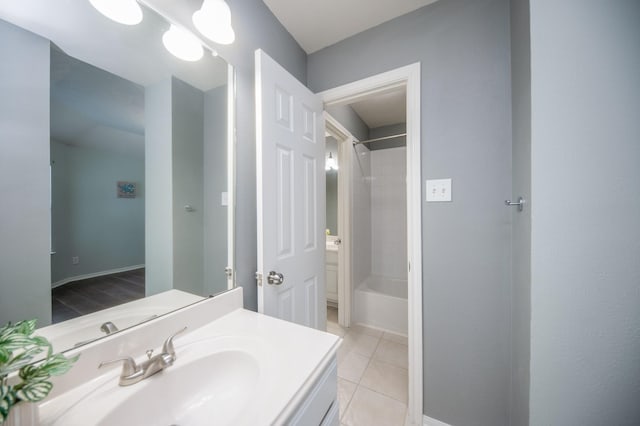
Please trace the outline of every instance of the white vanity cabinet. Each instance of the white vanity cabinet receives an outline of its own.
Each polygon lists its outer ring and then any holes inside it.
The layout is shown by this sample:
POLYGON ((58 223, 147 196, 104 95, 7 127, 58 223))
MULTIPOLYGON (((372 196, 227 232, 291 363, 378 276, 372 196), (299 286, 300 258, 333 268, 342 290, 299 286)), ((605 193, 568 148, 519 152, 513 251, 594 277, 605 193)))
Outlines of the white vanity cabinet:
POLYGON ((337 246, 331 247, 327 244, 325 269, 326 285, 326 296, 328 301, 336 303, 338 302, 338 251, 337 246))
POLYGON ((298 425, 303 426, 338 425, 337 380, 337 351, 342 340, 337 336, 242 309, 242 288, 232 290, 70 351, 68 355, 81 354, 80 358, 66 375, 53 377, 54 387, 50 395, 37 405, 38 426, 59 426, 95 424, 210 424, 236 426, 298 425), (162 371, 131 386, 119 386, 119 379, 122 369, 120 365, 104 368, 97 368, 103 361, 132 356, 139 363, 144 361, 146 349, 161 349, 163 339, 186 327, 186 331, 177 336, 174 343, 176 357, 174 363, 162 371))
POLYGON ((286 424, 303 426, 312 425, 326 425, 339 426, 337 394, 337 366, 336 357, 334 356, 331 361, 313 385, 310 391, 288 423, 286 424))

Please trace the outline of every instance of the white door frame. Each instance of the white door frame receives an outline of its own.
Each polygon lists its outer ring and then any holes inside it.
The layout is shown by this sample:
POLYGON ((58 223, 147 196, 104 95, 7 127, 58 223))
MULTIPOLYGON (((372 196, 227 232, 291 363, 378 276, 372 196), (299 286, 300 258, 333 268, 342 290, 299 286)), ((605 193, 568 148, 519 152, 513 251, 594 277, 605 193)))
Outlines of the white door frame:
POLYGON ((420 109, 420 62, 403 67, 327 90, 319 93, 326 106, 352 103, 363 97, 397 86, 406 86, 407 120, 406 138, 407 148, 407 217, 408 283, 408 373, 409 382, 407 424, 421 425, 423 417, 423 362, 422 327, 423 323, 422 300, 422 261, 421 238, 421 212, 422 208, 421 191, 421 175, 420 162, 421 158, 420 109))
POLYGON ((331 115, 324 111, 325 125, 325 130, 338 140, 338 145, 338 207, 338 234, 341 240, 341 244, 338 254, 338 324, 343 327, 349 327, 351 323, 352 301, 352 294, 351 287, 344 284, 351 281, 352 247, 352 219, 351 215, 352 207, 351 171, 353 144, 357 139, 331 115))

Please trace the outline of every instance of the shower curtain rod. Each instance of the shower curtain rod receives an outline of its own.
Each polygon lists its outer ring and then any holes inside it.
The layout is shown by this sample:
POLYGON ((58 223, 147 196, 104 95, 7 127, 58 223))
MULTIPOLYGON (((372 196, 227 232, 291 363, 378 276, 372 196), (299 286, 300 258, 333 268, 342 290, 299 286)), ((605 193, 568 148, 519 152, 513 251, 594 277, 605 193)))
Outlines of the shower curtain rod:
POLYGON ((385 140, 399 138, 397 137, 402 137, 407 135, 407 133, 401 133, 399 134, 382 137, 371 139, 366 140, 362 141, 358 141, 353 143, 354 145, 363 144, 379 141, 385 140))

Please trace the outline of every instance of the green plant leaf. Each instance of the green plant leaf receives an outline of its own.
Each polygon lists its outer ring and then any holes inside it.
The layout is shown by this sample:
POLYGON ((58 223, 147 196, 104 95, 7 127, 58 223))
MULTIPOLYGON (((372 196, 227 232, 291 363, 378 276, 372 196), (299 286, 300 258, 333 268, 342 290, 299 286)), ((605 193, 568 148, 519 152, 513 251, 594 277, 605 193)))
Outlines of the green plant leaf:
POLYGON ((22 334, 16 333, 14 334, 8 334, 2 338, 0 338, 0 344, 5 350, 10 351, 14 351, 25 347, 29 345, 33 345, 33 339, 28 336, 22 334))
POLYGON ((0 347, 0 367, 2 364, 6 364, 9 360, 11 356, 11 352, 2 347, 0 347))
POLYGON ((39 336, 30 336, 35 330, 36 320, 18 322, 14 325, 9 323, 0 328, 0 423, 4 422, 12 406, 21 401, 37 402, 46 397, 54 386, 48 379, 53 375, 58 375, 66 373, 78 358, 79 354, 72 358, 67 358, 61 354, 53 354, 51 345, 46 338, 39 336), (6 384, 8 375, 19 370, 18 376, 22 381, 11 385, 6 384), (47 349, 47 357, 42 361, 35 364, 30 364, 34 356, 47 349))
POLYGON ((25 381, 39 381, 49 379, 50 375, 45 369, 32 365, 28 365, 21 368, 19 372, 19 377, 25 381))
POLYGON ((0 423, 5 420, 8 416, 10 409, 16 402, 16 397, 11 387, 4 384, 0 384, 0 423))
POLYGON ((18 399, 24 401, 37 402, 41 400, 46 397, 51 390, 53 386, 51 382, 45 381, 37 381, 39 382, 27 383, 20 389, 16 391, 16 395, 18 399))
POLYGON ((20 321, 14 325, 10 322, 3 326, 0 330, 0 340, 3 340, 5 336, 15 334, 19 334, 29 336, 35 331, 36 319, 26 321, 20 321))
POLYGON ((67 358, 61 354, 56 354, 49 357, 41 366, 48 374, 53 375, 60 375, 68 372, 73 365, 79 357, 79 354, 72 358, 67 358))
POLYGON ((20 333, 26 335, 30 335, 35 331, 36 327, 37 320, 35 319, 31 319, 33 320, 26 320, 20 321, 15 325, 15 329, 20 333))
POLYGON ((42 349, 38 347, 30 347, 25 349, 21 352, 11 358, 13 354, 9 352, 9 359, 3 363, 0 363, 0 377, 7 375, 12 372, 19 370, 23 366, 29 364, 34 356, 42 352, 42 349))

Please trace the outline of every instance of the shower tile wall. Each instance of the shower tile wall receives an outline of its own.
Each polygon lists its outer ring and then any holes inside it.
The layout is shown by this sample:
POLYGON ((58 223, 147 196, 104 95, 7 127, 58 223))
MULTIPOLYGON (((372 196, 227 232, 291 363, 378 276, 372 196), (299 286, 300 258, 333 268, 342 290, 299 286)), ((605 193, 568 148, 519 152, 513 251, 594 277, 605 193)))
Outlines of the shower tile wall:
POLYGON ((352 185, 353 191, 353 245, 352 249, 353 257, 353 286, 356 287, 362 282, 370 276, 371 272, 371 195, 371 152, 363 145, 356 145, 355 149, 356 153, 353 157, 352 163, 353 177, 352 185))
POLYGON ((371 187, 370 191, 371 213, 371 274, 376 275, 407 280, 407 246, 406 237, 407 233, 406 162, 406 147, 398 147, 371 151, 371 187))

